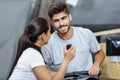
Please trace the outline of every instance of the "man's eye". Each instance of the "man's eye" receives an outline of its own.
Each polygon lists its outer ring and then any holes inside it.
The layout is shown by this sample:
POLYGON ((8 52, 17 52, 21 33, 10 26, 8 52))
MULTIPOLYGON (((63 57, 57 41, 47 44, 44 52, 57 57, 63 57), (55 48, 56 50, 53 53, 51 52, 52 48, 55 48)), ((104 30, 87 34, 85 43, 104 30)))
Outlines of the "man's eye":
POLYGON ((58 20, 54 20, 54 22, 58 22, 58 20))
POLYGON ((62 18, 62 20, 66 19, 66 16, 62 18))

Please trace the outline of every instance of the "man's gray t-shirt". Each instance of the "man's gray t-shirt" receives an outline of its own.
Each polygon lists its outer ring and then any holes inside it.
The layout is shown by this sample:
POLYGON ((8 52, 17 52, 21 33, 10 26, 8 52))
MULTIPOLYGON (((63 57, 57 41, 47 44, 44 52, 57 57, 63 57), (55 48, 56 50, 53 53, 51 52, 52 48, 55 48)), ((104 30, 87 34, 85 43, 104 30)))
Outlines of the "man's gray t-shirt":
POLYGON ((60 38, 57 34, 57 31, 56 31, 52 34, 50 39, 47 45, 43 46, 41 50, 42 50, 43 55, 46 65, 50 67, 49 68, 55 71, 57 71, 60 66, 61 62, 62 63, 64 56, 64 46, 67 44, 72 44, 76 47, 75 56, 70 62, 68 67, 67 69, 67 73, 76 71, 80 71, 89 70, 90 67, 92 66, 93 62, 92 58, 91 53, 95 53, 100 50, 100 48, 99 44, 96 39, 96 38, 92 32, 88 29, 80 27, 72 27, 74 31, 73 36, 73 37, 68 40, 64 40, 60 38))

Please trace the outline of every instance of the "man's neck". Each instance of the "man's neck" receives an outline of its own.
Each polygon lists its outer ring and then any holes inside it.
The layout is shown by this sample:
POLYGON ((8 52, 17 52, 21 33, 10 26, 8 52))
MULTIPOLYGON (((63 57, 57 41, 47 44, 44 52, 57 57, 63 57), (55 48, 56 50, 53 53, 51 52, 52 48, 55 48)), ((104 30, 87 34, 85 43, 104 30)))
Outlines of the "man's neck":
POLYGON ((70 30, 68 32, 64 34, 58 33, 59 37, 64 40, 68 40, 68 39, 72 38, 74 32, 72 27, 70 27, 70 30))

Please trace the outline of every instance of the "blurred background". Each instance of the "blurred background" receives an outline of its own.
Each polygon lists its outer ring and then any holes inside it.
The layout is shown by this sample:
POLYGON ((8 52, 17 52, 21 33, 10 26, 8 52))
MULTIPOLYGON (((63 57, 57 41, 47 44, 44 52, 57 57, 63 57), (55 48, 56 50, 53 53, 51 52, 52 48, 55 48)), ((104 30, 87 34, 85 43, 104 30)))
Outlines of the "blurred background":
MULTIPOLYGON (((51 3, 56 2, 63 2, 67 3, 67 5, 71 14, 73 18, 71 24, 75 27, 83 27, 88 28, 93 31, 97 39, 105 53, 106 55, 107 50, 108 50, 106 44, 106 38, 111 37, 116 37, 120 38, 120 0, 0 0, 0 80, 6 80, 7 75, 8 75, 16 55, 16 51, 17 47, 18 39, 22 33, 25 27, 31 19, 32 19, 39 16, 49 20, 47 13, 47 8, 51 3)), ((120 80, 120 57, 120 53, 119 51, 119 55, 113 55, 111 56, 107 55, 102 65, 101 66, 102 73, 101 77, 108 79, 108 80, 113 79, 118 79, 120 80)), ((51 27, 51 34, 54 30, 55 29, 51 27)), ((118 41, 119 43, 120 41, 120 40, 118 41)))

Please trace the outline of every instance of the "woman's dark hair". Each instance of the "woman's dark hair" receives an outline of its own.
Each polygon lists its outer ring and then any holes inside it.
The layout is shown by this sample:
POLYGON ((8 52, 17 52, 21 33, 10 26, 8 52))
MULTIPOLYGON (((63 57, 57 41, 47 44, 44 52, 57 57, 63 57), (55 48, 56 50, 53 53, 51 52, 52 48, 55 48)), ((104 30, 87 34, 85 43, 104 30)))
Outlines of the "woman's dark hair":
POLYGON ((65 13, 69 14, 69 11, 66 4, 61 2, 56 2, 58 3, 54 3, 48 7, 48 14, 51 20, 53 16, 53 15, 61 12, 65 12, 65 13))
POLYGON ((49 26, 47 20, 43 18, 39 17, 34 19, 25 27, 24 32, 21 36, 18 43, 17 54, 13 65, 9 75, 8 78, 9 78, 12 73, 13 70, 15 66, 16 65, 19 58, 24 50, 30 47, 34 48, 39 51, 41 50, 36 46, 34 44, 37 40, 39 35, 41 35, 43 33, 47 33, 48 29, 49 31, 49 26))

